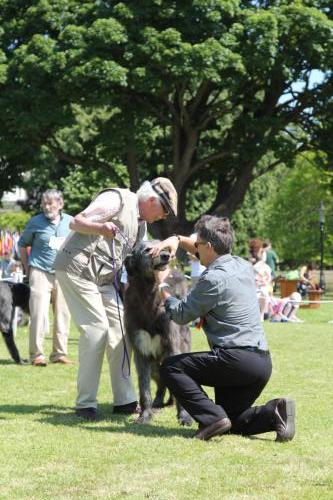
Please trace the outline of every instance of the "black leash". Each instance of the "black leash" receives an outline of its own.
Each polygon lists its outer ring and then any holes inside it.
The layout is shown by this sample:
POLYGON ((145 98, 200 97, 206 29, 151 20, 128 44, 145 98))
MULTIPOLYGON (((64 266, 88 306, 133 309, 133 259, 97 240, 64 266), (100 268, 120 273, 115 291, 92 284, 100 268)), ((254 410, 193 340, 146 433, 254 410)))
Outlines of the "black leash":
MULTIPOLYGON (((118 280, 118 276, 114 258, 115 254, 114 244, 114 240, 112 240, 112 255, 114 267, 115 276, 114 281, 114 286, 116 294, 116 298, 118 314, 121 329, 123 345, 122 373, 123 378, 128 379, 131 373, 130 364, 130 360, 127 348, 126 340, 124 332, 123 325, 121 318, 120 306, 119 301, 119 294, 120 286, 118 280), (125 365, 127 361, 128 371, 126 375, 125 371, 125 365)), ((125 236, 119 232, 122 236, 127 243, 128 241, 125 236)))

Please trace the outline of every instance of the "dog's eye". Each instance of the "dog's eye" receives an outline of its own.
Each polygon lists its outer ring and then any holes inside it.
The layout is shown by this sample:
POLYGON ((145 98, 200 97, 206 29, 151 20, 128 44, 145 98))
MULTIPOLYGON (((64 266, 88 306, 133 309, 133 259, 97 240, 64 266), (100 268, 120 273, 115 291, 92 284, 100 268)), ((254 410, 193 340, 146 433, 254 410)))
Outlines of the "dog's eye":
POLYGON ((150 252, 152 247, 148 247, 144 249, 144 253, 146 253, 146 254, 150 252))

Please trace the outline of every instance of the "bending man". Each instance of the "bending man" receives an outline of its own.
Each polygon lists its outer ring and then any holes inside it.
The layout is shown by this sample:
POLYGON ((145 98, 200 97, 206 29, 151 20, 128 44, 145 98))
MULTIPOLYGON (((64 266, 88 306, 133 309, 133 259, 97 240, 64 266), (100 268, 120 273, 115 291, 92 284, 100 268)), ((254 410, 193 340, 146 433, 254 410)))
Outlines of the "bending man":
POLYGON ((58 254, 56 264, 57 276, 73 318, 80 331, 79 352, 78 393, 76 403, 76 415, 89 420, 95 420, 97 415, 97 393, 105 348, 108 359, 114 402, 113 413, 135 413, 137 405, 136 396, 129 373, 130 347, 123 329, 123 308, 118 292, 118 274, 122 267, 124 260, 138 240, 143 239, 146 231, 146 222, 151 223, 165 218, 170 214, 177 215, 177 193, 171 182, 165 178, 157 178, 151 182, 145 181, 136 194, 126 189, 107 189, 101 192, 84 211, 76 216, 70 226, 73 231, 58 254))

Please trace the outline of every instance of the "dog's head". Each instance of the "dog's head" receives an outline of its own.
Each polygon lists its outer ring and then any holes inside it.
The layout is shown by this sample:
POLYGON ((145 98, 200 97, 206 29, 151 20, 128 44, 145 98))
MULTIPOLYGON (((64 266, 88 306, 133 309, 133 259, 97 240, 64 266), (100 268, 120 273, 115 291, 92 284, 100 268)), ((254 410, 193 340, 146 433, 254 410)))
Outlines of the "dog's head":
POLYGON ((164 270, 170 261, 171 255, 170 251, 167 249, 162 250, 156 257, 152 257, 150 251, 156 242, 152 241, 144 241, 135 246, 131 254, 127 256, 124 263, 129 277, 141 276, 144 277, 153 277, 156 270, 164 270))

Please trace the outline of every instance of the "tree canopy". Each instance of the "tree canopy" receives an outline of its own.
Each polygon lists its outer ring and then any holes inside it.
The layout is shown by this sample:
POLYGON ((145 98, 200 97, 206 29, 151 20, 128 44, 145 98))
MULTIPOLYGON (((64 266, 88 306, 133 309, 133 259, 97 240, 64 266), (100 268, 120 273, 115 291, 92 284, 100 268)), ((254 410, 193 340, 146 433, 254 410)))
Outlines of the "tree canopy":
POLYGON ((332 6, 329 1, 311 0, 263 1, 218 0, 167 1, 161 0, 114 2, 106 0, 0 0, 0 167, 17 181, 24 170, 38 174, 48 168, 47 182, 62 186, 61 178, 75 179, 75 171, 86 173, 88 188, 92 172, 98 171, 94 178, 120 185, 136 189, 142 180, 159 175, 168 176, 174 183, 180 196, 179 219, 160 225, 157 231, 163 234, 163 229, 188 231, 204 205, 206 212, 230 216, 241 204, 251 181, 283 163, 291 166, 298 153, 318 147, 332 155, 331 141, 332 121, 326 112, 332 108, 332 82, 333 38, 332 6), (318 70, 323 77, 314 84, 311 79, 314 70, 318 70), (200 201, 195 208, 194 197, 196 192, 200 201))
POLYGON ((325 265, 333 265, 333 237, 333 206, 331 190, 332 175, 319 170, 317 163, 322 161, 320 155, 308 154, 297 159, 296 167, 281 179, 279 190, 267 201, 264 233, 272 240, 274 247, 277 251, 281 260, 291 265, 300 265, 311 261, 320 262, 320 233, 319 210, 322 203, 324 204, 325 216, 324 232, 325 238, 324 249, 325 265))

